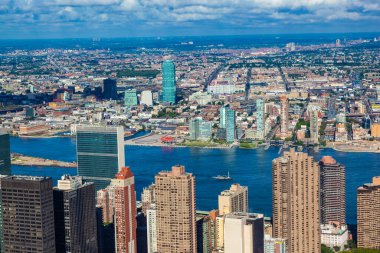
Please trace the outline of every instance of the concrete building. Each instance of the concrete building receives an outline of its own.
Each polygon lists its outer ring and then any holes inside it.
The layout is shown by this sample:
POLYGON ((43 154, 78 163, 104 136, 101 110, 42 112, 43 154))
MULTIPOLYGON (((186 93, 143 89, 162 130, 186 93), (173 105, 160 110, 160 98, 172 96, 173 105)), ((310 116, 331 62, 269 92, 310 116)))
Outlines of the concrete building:
POLYGON ((96 214, 95 191, 94 183, 83 183, 81 177, 72 177, 64 174, 58 182, 58 186, 54 188, 54 208, 55 230, 56 245, 57 253, 74 252, 98 253, 97 228, 96 214))
POLYGON ((158 252, 157 249, 157 217, 156 208, 155 204, 151 204, 149 208, 146 210, 147 228, 147 239, 148 253, 154 253, 158 252))
POLYGON ((158 173, 155 177, 157 227, 157 246, 158 252, 173 253, 185 252, 190 253, 196 253, 197 249, 196 234, 196 218, 195 195, 195 177, 190 173, 186 173, 184 166, 176 165, 178 166, 173 166, 171 171, 163 171, 158 173))
POLYGON ((138 104, 137 95, 136 89, 128 89, 130 90, 125 90, 124 97, 124 105, 127 106, 136 106, 138 104))
POLYGON ((107 188, 103 189, 97 191, 97 199, 96 197, 97 203, 97 208, 101 208, 102 214, 102 220, 103 224, 107 224, 115 222, 114 221, 114 187, 110 185, 107 188))
POLYGON ((1 252, 12 252, 16 253, 35 252, 56 252, 54 221, 54 211, 53 196, 52 179, 47 177, 17 176, 8 176, 0 178, 2 209, 1 215, 2 225, 2 233, 1 252))
POLYGON ((201 118, 193 118, 195 119, 191 119, 189 124, 190 140, 207 140, 211 139, 212 135, 212 123, 208 121, 205 121, 201 118))
POLYGON ((140 104, 149 106, 153 106, 153 96, 152 91, 148 90, 145 90, 141 92, 140 103, 140 104))
POLYGON ((264 242, 264 253, 286 253, 286 240, 281 238, 273 238, 268 235, 265 235, 264 242))
POLYGON ((125 166, 124 139, 124 134, 123 127, 100 126, 92 125, 78 125, 76 128, 77 139, 76 137, 77 148, 78 175, 83 176, 85 180, 91 181, 95 183, 96 190, 104 189, 109 185, 111 180, 120 169, 125 166))
POLYGON ((284 138, 288 136, 289 122, 289 103, 287 98, 285 95, 281 95, 283 96, 280 96, 280 107, 280 126, 281 136, 284 138))
POLYGON ((8 134, 4 133, 0 133, 0 174, 5 175, 10 175, 11 173, 11 166, 10 147, 10 139, 8 134))
POLYGON ((265 103, 263 99, 257 99, 256 102, 256 128, 257 126, 256 135, 256 139, 262 140, 265 139, 265 132, 266 134, 265 127, 265 103))
POLYGON ((321 223, 326 224, 330 222, 338 222, 342 224, 346 224, 346 196, 345 167, 335 161, 335 159, 330 156, 323 156, 319 163, 320 167, 321 201, 320 199, 321 209, 321 223))
POLYGON ((137 226, 136 215, 137 217, 136 200, 135 185, 133 173, 129 167, 123 167, 116 175, 114 180, 113 178, 111 183, 115 190, 115 245, 117 253, 137 253, 136 232, 137 226))
POLYGON ((232 184, 229 190, 225 190, 220 193, 218 197, 219 214, 221 215, 225 215, 234 212, 242 212, 247 213, 248 211, 248 187, 244 186, 242 186, 239 184, 232 184))
POLYGON ((318 143, 319 137, 319 130, 318 113, 319 111, 317 107, 313 106, 309 106, 308 108, 308 112, 310 120, 310 140, 314 143, 318 143))
POLYGON ((205 92, 199 91, 194 93, 189 96, 189 101, 192 102, 196 102, 198 104, 203 106, 206 105, 212 101, 212 95, 205 92))
POLYGON ((298 253, 320 253, 320 178, 319 165, 314 161, 313 157, 306 153, 296 152, 292 148, 289 152, 284 152, 283 156, 273 160, 272 164, 273 224, 273 237, 286 239, 287 245, 287 252, 298 253))
POLYGON ((154 204, 155 202, 155 186, 156 185, 152 184, 148 187, 144 187, 141 196, 142 207, 142 211, 146 216, 147 214, 147 209, 149 209, 151 208, 151 204, 154 204))
POLYGON ((380 249, 380 183, 380 176, 376 176, 378 177, 374 177, 372 183, 365 184, 357 189, 357 245, 359 248, 380 249))
POLYGON ((380 122, 373 122, 371 125, 371 136, 375 138, 380 138, 380 122))
POLYGON ((216 236, 216 249, 222 250, 224 247, 224 221, 225 217, 223 216, 217 216, 216 219, 216 226, 215 230, 216 236))
POLYGON ((162 64, 162 102, 164 103, 168 103, 175 104, 176 102, 176 83, 175 66, 172 60, 165 60, 162 64))
POLYGON ((331 248, 338 247, 342 250, 343 250, 349 239, 349 233, 347 225, 341 224, 338 222, 330 222, 327 224, 321 224, 321 243, 331 248))
POLYGON ((264 216, 261 214, 239 213, 232 213, 226 215, 225 219, 224 228, 224 253, 264 253, 264 216))

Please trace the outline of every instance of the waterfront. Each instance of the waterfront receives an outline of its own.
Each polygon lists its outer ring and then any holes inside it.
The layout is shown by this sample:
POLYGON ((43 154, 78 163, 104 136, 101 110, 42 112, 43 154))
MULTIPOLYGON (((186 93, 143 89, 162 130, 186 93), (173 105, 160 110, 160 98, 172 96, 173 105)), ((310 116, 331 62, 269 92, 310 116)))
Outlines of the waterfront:
MULTIPOLYGON (((228 188, 231 182, 225 181, 216 181, 210 177, 220 174, 226 174, 229 170, 233 182, 249 186, 249 201, 250 211, 262 213, 271 216, 271 161, 278 156, 278 148, 272 147, 267 150, 261 149, 213 149, 191 148, 148 147, 132 146, 125 146, 126 164, 130 166, 135 175, 137 196, 138 200, 143 187, 147 186, 154 181, 154 175, 161 170, 168 170, 172 165, 181 164, 186 165, 186 170, 195 174, 196 178, 197 202, 197 210, 209 210, 217 207, 217 196, 223 190, 228 188)), ((332 155, 337 161, 346 165, 347 191, 347 222, 356 224, 356 188, 364 183, 370 182, 372 177, 380 174, 380 153, 349 153, 341 152, 330 149, 323 149, 317 155, 318 160, 322 155, 332 155)), ((69 162, 76 160, 76 154, 75 139, 69 138, 23 138, 11 137, 11 151, 25 155, 69 162)), ((76 174, 76 169, 49 167, 21 166, 12 166, 12 174, 18 174, 50 176, 57 180, 63 173, 76 174)))

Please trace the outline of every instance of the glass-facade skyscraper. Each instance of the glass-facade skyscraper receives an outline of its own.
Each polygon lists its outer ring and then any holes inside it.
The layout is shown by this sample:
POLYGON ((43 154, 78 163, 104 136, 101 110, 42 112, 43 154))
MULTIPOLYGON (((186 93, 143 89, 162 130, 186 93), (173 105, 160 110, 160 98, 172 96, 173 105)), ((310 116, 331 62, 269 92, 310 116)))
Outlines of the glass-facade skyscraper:
POLYGON ((208 121, 205 121, 201 118, 196 118, 191 120, 189 125, 190 135, 190 140, 200 140, 198 139, 205 140, 209 140, 212 136, 212 123, 208 121))
POLYGON ((256 138, 259 139, 264 139, 265 137, 265 104, 263 99, 260 99, 256 100, 256 123, 257 131, 256 138))
POLYGON ((124 132, 123 127, 98 126, 89 125, 85 126, 77 125, 77 151, 78 173, 79 176, 83 176, 86 181, 90 181, 95 183, 96 190, 102 189, 109 185, 111 180, 125 165, 124 142, 124 132))
POLYGON ((230 143, 234 142, 236 137, 235 130, 235 111, 228 106, 224 107, 223 106, 220 110, 220 128, 225 129, 226 137, 226 141, 230 143))
POLYGON ((170 60, 165 60, 162 65, 162 102, 165 103, 170 103, 174 104, 176 101, 176 90, 175 71, 175 67, 174 63, 170 60))
POLYGON ((124 105, 127 106, 136 106, 138 103, 136 89, 129 89, 131 90, 126 90, 124 94, 124 105))
POLYGON ((8 134, 4 133, 0 133, 0 174, 5 175, 10 175, 11 173, 11 168, 10 149, 10 139, 8 134))

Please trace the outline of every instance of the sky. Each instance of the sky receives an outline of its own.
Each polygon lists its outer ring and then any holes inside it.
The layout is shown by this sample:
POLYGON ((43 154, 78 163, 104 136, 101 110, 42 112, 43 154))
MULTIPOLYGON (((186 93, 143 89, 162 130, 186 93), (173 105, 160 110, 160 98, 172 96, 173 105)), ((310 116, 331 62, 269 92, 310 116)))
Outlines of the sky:
POLYGON ((0 0, 0 39, 61 38, 106 37, 175 36, 198 35, 230 35, 259 34, 334 33, 380 32, 380 0, 0 0))

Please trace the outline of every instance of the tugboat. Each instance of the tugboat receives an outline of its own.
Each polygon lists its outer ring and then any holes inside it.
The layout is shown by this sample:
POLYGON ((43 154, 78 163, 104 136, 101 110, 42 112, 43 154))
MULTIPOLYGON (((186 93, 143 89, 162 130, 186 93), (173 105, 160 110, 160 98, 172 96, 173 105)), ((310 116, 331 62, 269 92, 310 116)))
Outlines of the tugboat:
POLYGON ((227 175, 222 175, 214 176, 213 178, 217 180, 227 180, 229 181, 233 179, 230 177, 229 170, 227 175))

